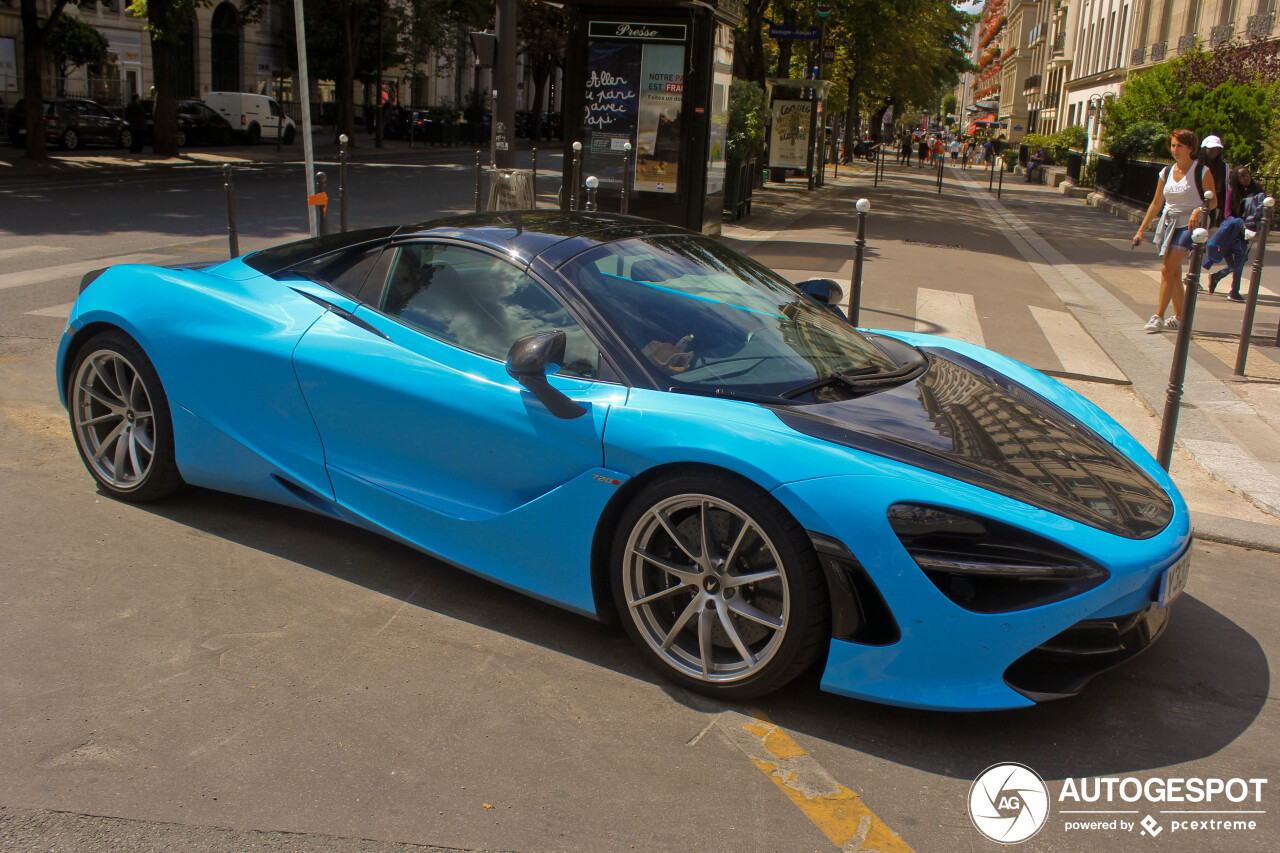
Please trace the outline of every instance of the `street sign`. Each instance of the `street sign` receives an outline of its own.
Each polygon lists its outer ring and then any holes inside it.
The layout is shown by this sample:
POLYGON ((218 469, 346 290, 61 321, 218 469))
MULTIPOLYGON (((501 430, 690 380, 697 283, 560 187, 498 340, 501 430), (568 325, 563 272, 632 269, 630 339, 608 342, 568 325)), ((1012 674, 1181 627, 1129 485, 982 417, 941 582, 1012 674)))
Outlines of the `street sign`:
POLYGON ((834 62, 835 58, 835 52, 834 48, 828 47, 823 49, 823 61, 827 63, 834 62))
POLYGON ((817 13, 820 18, 825 19, 832 13, 833 9, 830 5, 819 5, 817 8, 817 13))
POLYGON ((818 40, 820 36, 820 27, 805 27, 770 25, 769 30, 770 37, 776 39, 818 40))

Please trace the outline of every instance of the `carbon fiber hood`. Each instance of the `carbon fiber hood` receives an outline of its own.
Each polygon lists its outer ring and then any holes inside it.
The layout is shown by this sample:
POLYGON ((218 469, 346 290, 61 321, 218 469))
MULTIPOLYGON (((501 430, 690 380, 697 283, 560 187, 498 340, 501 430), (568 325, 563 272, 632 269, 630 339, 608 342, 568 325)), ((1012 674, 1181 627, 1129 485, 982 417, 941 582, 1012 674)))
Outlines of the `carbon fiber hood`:
POLYGON ((1173 503, 1162 488, 1125 455, 1072 416, 1030 390, 986 366, 949 351, 925 350, 930 365, 920 377, 897 387, 853 399, 796 407, 772 407, 786 424, 804 434, 910 464, 1019 500, 1098 529, 1133 539, 1146 539, 1159 533, 1172 519, 1173 503))

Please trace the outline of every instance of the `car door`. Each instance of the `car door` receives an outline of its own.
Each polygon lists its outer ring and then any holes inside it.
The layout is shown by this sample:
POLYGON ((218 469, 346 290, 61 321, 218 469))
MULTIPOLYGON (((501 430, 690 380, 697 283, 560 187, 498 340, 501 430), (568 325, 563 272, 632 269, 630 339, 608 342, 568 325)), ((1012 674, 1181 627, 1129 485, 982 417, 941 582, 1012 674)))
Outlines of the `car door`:
POLYGON ((86 101, 81 103, 81 120, 86 141, 91 141, 97 144, 113 144, 116 140, 114 133, 115 125, 112 116, 102 107, 95 103, 86 101))
POLYGON ((322 437, 327 465, 338 501, 365 519, 453 562, 588 612, 592 607, 586 576, 572 580, 565 574, 587 570, 593 521, 619 481, 602 473, 604 427, 610 408, 625 401, 626 388, 603 378, 609 374, 594 343, 548 289, 506 258, 479 249, 447 242, 413 241, 385 250, 359 294, 369 304, 356 306, 348 317, 334 313, 310 327, 295 352, 295 370, 322 437), (587 410, 581 417, 560 420, 505 372, 505 357, 512 343, 529 334, 563 328, 569 340, 564 368, 548 381, 587 410))

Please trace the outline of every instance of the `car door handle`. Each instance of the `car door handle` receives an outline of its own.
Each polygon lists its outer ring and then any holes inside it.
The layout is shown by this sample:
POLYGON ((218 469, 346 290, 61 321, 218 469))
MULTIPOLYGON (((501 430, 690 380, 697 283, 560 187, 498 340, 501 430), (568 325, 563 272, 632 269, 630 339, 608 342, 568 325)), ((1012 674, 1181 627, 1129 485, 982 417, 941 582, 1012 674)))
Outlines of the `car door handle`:
POLYGON ((358 317, 349 311, 322 298, 297 288, 289 288, 294 291, 356 326, 380 337, 386 340, 391 340, 388 336, 366 321, 358 317))

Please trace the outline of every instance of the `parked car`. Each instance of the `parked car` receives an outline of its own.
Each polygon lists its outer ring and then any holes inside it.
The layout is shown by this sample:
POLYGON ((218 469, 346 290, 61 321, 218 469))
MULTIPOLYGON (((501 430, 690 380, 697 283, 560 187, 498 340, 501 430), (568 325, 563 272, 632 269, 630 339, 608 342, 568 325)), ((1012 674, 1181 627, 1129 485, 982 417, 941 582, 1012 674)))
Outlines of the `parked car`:
MULTIPOLYGON (((44 130, 47 143, 69 150, 76 150, 87 145, 103 145, 113 147, 129 147, 132 142, 132 134, 124 120, 96 102, 85 98, 54 98, 43 101, 44 130)), ((26 146, 26 133, 25 100, 19 100, 10 116, 9 136, 14 145, 26 146)))
POLYGON ((256 144, 261 140, 275 140, 281 135, 284 144, 292 144, 297 133, 294 121, 284 114, 278 102, 268 96, 238 92, 210 92, 204 96, 204 103, 228 121, 234 133, 250 144, 256 144))
POLYGON ((176 104, 176 108, 178 120, 177 143, 180 148, 190 145, 228 145, 232 143, 234 134, 230 122, 202 101, 194 100, 179 100, 176 104))
POLYGON ((86 274, 59 345, 56 376, 75 445, 101 491, 123 501, 157 500, 189 484, 271 501, 384 533, 442 560, 577 613, 619 621, 656 672, 685 687, 735 701, 779 689, 813 666, 822 666, 823 690, 918 709, 978 710, 1022 707, 1075 694, 1092 677, 1155 643, 1188 579, 1191 539, 1188 508, 1168 475, 1135 439, 1089 401, 1034 369, 972 344, 924 334, 855 329, 838 310, 839 287, 830 279, 794 284, 712 239, 662 223, 612 214, 523 211, 376 228, 303 240, 192 270, 123 265, 86 274))

